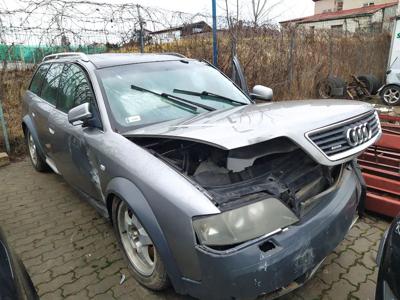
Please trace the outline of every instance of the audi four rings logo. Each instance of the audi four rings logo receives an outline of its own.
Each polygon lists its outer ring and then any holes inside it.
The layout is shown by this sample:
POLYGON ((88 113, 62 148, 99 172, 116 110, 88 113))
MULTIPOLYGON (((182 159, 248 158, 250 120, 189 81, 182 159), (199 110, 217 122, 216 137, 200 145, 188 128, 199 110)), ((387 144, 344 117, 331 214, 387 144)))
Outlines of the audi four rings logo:
POLYGON ((357 146, 367 141, 371 138, 372 133, 367 123, 365 123, 348 129, 346 133, 346 138, 349 145, 353 147, 357 146))

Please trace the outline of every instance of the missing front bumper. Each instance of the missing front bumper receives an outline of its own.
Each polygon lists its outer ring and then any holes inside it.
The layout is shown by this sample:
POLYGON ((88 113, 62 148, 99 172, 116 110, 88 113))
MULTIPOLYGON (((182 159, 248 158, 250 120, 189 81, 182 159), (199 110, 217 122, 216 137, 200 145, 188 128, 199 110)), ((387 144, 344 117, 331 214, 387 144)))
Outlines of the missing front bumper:
POLYGON ((257 241, 235 252, 226 252, 216 253, 200 247, 196 247, 200 264, 202 276, 201 282, 187 282, 189 294, 199 298, 218 299, 252 299, 262 295, 270 295, 286 293, 298 287, 308 279, 327 255, 343 240, 348 231, 354 223, 354 218, 358 208, 360 193, 360 183, 352 168, 348 168, 344 172, 342 180, 337 189, 327 194, 316 209, 312 210, 301 222, 280 233, 261 241, 257 241), (261 245, 267 241, 271 242, 276 246, 266 251, 262 250, 261 245))

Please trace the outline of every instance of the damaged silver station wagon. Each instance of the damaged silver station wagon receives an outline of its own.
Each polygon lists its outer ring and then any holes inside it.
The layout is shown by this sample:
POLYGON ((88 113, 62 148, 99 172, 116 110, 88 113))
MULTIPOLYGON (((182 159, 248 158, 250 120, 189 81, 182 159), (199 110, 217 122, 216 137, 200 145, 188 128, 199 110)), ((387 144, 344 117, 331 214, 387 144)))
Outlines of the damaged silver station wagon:
POLYGON ((49 168, 61 175, 106 217, 112 221, 119 244, 136 280, 150 289, 161 290, 171 284, 178 293, 209 299, 251 299, 260 295, 279 296, 301 285, 310 277, 326 257, 343 239, 364 206, 365 186, 355 159, 357 155, 380 138, 381 130, 377 114, 369 104, 347 100, 268 102, 256 104, 255 100, 271 100, 272 90, 257 85, 250 94, 246 92, 209 63, 172 54, 109 54, 87 55, 76 53, 49 55, 39 66, 24 97, 22 124, 33 166, 40 172, 49 168))

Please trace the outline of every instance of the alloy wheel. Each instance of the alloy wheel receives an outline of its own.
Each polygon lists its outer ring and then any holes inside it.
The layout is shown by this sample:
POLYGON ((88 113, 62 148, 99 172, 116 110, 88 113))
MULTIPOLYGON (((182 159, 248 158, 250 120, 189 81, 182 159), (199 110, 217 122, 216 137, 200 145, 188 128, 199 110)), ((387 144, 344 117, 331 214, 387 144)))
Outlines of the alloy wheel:
POLYGON ((154 271, 156 263, 155 247, 148 234, 130 208, 122 201, 118 209, 118 226, 119 232, 123 246, 128 258, 137 272, 144 276, 150 276, 154 271))
POLYGON ((38 162, 37 151, 35 143, 31 134, 29 132, 28 139, 28 146, 30 157, 32 161, 32 163, 36 166, 38 162))
POLYGON ((389 104, 394 104, 398 102, 400 98, 400 91, 396 89, 392 88, 386 90, 383 96, 386 103, 387 102, 389 104))

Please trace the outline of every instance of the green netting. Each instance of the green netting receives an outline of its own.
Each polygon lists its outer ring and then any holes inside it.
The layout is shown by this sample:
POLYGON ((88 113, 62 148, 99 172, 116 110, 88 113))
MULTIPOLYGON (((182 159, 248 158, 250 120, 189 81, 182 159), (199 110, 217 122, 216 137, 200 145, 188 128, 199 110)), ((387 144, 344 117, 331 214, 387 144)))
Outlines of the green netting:
POLYGON ((44 56, 55 53, 64 52, 83 52, 87 54, 102 53, 106 52, 107 49, 105 45, 74 46, 39 46, 17 45, 10 45, 0 44, 0 60, 2 61, 6 60, 12 62, 18 61, 22 61, 26 63, 36 63, 41 61, 44 56))

